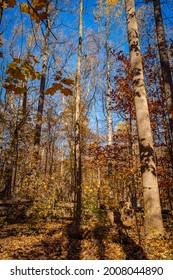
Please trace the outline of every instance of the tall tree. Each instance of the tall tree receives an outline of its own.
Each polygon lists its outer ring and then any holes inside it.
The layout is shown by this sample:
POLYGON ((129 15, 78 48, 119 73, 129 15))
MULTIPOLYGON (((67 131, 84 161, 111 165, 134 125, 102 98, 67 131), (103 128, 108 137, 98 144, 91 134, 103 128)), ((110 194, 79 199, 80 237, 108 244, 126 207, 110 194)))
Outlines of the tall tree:
POLYGON ((81 120, 80 121, 81 111, 81 96, 80 77, 81 65, 82 45, 82 41, 83 21, 83 0, 80 0, 79 7, 80 18, 79 19, 79 33, 78 50, 78 54, 76 72, 76 96, 75 117, 75 211, 74 213, 75 221, 80 221, 81 213, 81 198, 82 192, 81 179, 82 181, 81 172, 81 136, 80 132, 81 124, 80 126, 81 120))
POLYGON ((140 155, 141 167, 143 190, 144 202, 145 220, 145 229, 146 237, 150 238, 154 237, 156 232, 159 234, 163 234, 163 224, 161 212, 159 192, 157 176, 155 160, 152 137, 148 106, 145 86, 144 83, 144 78, 142 62, 139 39, 134 0, 125 0, 126 12, 126 16, 128 32, 128 36, 130 51, 130 59, 132 74, 134 94, 135 106, 138 132, 140 155))
POLYGON ((42 62, 41 78, 40 83, 39 96, 37 113, 34 140, 34 153, 35 161, 36 165, 38 163, 39 155, 39 151, 41 139, 42 120, 43 114, 44 104, 45 94, 46 78, 47 66, 49 54, 49 39, 51 31, 51 27, 53 23, 57 13, 56 9, 54 13, 52 19, 50 19, 52 8, 51 1, 47 0, 47 1, 40 3, 40 6, 37 6, 37 1, 33 1, 32 6, 28 0, 27 2, 28 4, 31 9, 27 10, 26 4, 23 4, 23 11, 29 11, 31 15, 31 18, 37 22, 43 21, 44 18, 45 20, 44 25, 45 23, 46 27, 45 34, 43 39, 42 62))
MULTIPOLYGON (((112 123, 111 104, 111 86, 110 67, 110 57, 109 38, 109 30, 107 21, 105 22, 106 30, 106 40, 105 44, 106 56, 106 71, 107 93, 107 132, 107 142, 108 146, 111 146, 113 143, 112 123)), ((111 176, 112 174, 112 161, 109 157, 108 162, 108 172, 109 184, 110 194, 110 198, 111 200, 112 190, 111 176)))
POLYGON ((160 61, 163 79, 164 91, 165 96, 167 104, 168 113, 170 126, 170 129, 172 137, 172 159, 173 157, 173 82, 172 78, 171 71, 168 54, 168 49, 166 40, 165 35, 163 20, 162 16, 160 0, 153 0, 154 7, 154 11, 156 26, 157 39, 159 52, 160 57, 160 61))
POLYGON ((42 59, 42 68, 40 84, 39 97, 37 113, 36 122, 35 132, 34 141, 34 148, 36 162, 38 159, 39 150, 41 138, 42 116, 43 116, 44 100, 45 94, 46 76, 47 67, 48 57, 48 45, 50 30, 49 32, 48 24, 46 28, 46 33, 44 39, 44 43, 42 59))

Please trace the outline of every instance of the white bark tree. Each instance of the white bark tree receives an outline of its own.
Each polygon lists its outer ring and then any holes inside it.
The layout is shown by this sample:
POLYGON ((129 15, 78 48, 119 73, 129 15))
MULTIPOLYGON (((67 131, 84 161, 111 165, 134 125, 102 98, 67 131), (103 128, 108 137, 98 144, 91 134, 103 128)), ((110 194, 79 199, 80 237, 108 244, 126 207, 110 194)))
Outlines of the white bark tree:
POLYGON ((125 0, 126 10, 126 16, 128 32, 128 36, 130 52, 130 59, 132 74, 133 83, 136 114, 137 123, 140 154, 141 168, 143 189, 144 205, 144 212, 145 232, 147 238, 154 238, 156 234, 163 234, 163 226, 161 210, 159 192, 157 176, 153 144, 149 113, 146 92, 144 83, 144 79, 142 61, 140 50, 139 36, 138 31, 135 8, 134 0, 125 0))

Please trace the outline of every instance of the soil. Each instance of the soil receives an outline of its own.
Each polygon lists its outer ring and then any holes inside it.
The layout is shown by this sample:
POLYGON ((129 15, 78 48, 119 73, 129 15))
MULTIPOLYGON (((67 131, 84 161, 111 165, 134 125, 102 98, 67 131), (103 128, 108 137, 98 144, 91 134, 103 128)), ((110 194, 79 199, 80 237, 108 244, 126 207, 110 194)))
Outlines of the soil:
MULTIPOLYGON (((127 260, 144 259, 169 260, 173 258, 173 245, 170 236, 168 232, 166 237, 146 241, 140 233, 140 239, 137 230, 130 228, 119 228, 115 226, 105 225, 97 225, 83 226, 74 225, 69 221, 46 222, 35 224, 27 223, 2 225, 0 232, 0 259, 4 260, 82 260, 127 260)), ((142 233, 142 228, 139 229, 142 233)))

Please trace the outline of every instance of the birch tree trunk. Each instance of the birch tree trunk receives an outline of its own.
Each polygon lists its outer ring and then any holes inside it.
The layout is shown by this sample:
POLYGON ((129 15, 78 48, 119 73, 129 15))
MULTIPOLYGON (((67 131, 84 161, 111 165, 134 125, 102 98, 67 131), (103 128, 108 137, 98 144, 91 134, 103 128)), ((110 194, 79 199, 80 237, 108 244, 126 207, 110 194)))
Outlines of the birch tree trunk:
POLYGON ((79 223, 81 218, 81 200, 82 192, 81 181, 82 177, 81 172, 81 142, 80 127, 80 123, 81 103, 81 98, 80 77, 81 65, 82 45, 82 33, 83 11, 83 0, 80 0, 79 9, 80 9, 79 30, 78 54, 77 62, 76 75, 76 96, 75 125, 75 201, 74 216, 75 222, 79 223))
POLYGON ((157 39, 159 52, 161 68, 163 80, 164 88, 164 92, 167 104, 170 128, 172 141, 171 143, 172 147, 171 146, 172 155, 172 159, 173 157, 173 82, 171 74, 171 70, 169 61, 168 52, 167 42, 166 41, 164 27, 162 15, 161 8, 160 0, 153 0, 154 7, 154 11, 156 26, 157 39))
POLYGON ((130 60, 132 73, 134 93, 135 106, 136 112, 136 116, 138 131, 139 144, 141 167, 143 189, 144 207, 144 217, 145 233, 147 238, 154 238, 156 233, 159 234, 163 234, 163 223, 162 219, 160 201, 158 183, 156 169, 155 159, 150 122, 146 91, 145 89, 142 62, 140 51, 139 37, 136 17, 134 0, 125 0, 126 10, 126 16, 128 31, 128 36, 130 51, 130 60))

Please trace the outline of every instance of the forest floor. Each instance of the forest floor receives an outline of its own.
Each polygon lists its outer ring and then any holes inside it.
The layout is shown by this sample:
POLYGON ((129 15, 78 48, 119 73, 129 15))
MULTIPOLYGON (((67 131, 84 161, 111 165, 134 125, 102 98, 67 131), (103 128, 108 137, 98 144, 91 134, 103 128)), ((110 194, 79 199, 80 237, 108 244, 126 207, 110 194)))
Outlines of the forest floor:
POLYGON ((167 260, 173 259, 173 247, 172 240, 169 233, 168 237, 146 241, 141 237, 139 243, 139 236, 134 229, 120 229, 116 227, 107 225, 102 225, 82 226, 78 228, 73 228, 69 221, 59 221, 55 222, 48 222, 36 224, 24 223, 3 225, 0 230, 0 259, 3 260, 82 260, 126 260, 144 259, 167 260))

